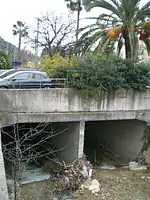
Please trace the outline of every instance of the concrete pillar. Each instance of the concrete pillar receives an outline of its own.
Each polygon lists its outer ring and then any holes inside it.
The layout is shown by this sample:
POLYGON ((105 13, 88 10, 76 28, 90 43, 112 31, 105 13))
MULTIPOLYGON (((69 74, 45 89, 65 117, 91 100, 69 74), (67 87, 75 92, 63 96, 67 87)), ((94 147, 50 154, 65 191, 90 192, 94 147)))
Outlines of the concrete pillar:
POLYGON ((78 158, 82 158, 84 150, 84 146, 85 132, 85 122, 83 121, 81 121, 79 125, 79 131, 78 135, 79 133, 78 142, 78 158))
POLYGON ((59 130, 61 129, 63 132, 54 138, 53 142, 57 149, 61 151, 58 154, 58 158, 62 161, 69 163, 77 159, 82 157, 83 155, 84 142, 84 138, 85 122, 81 121, 82 122, 62 123, 57 123, 57 129, 59 126, 59 130), (64 131, 63 130, 66 128, 66 130, 64 131))
POLYGON ((1 130, 0 133, 0 200, 8 200, 8 194, 7 185, 6 178, 5 169, 3 155, 2 150, 1 135, 1 130))

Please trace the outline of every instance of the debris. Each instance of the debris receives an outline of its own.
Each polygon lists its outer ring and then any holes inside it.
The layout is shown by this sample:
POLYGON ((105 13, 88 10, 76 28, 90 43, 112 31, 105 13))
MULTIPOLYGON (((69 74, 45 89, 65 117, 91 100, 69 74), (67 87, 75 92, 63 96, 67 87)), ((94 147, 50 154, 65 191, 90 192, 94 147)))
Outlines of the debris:
POLYGON ((116 168, 116 167, 112 165, 108 165, 107 163, 101 163, 103 164, 99 167, 102 169, 105 170, 115 170, 116 168))
POLYGON ((147 166, 138 164, 137 162, 130 162, 129 165, 129 170, 134 171, 136 171, 147 170, 147 166))
POLYGON ((60 191, 69 190, 74 190, 78 189, 81 184, 86 180, 90 178, 92 175, 92 167, 91 163, 83 158, 81 159, 79 159, 68 165, 64 164, 64 165, 61 170, 57 173, 55 180, 56 180, 56 190, 60 191))
POLYGON ((85 163, 82 167, 81 173, 84 179, 86 179, 91 178, 92 174, 92 168, 90 166, 90 162, 87 162, 85 166, 85 163))
POLYGON ((94 181, 93 179, 89 188, 89 192, 90 190, 92 194, 97 194, 100 190, 100 184, 98 180, 94 179, 94 181))

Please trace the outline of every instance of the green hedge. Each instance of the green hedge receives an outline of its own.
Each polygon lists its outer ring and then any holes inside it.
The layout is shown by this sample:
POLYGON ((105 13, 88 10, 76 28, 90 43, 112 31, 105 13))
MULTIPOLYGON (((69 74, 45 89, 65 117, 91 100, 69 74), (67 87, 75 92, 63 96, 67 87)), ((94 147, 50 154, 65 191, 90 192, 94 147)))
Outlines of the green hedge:
POLYGON ((10 58, 9 57, 5 52, 1 51, 0 52, 0 69, 10 69, 11 67, 10 58))
POLYGON ((150 65, 148 64, 142 63, 134 64, 134 62, 130 60, 125 60, 114 57, 104 58, 100 56, 96 56, 88 55, 79 60, 79 62, 72 70, 68 71, 69 82, 70 86, 75 88, 82 89, 89 89, 98 88, 102 90, 110 90, 122 88, 131 88, 141 90, 145 89, 147 85, 150 85, 150 65))
POLYGON ((98 88, 102 90, 110 90, 122 88, 131 88, 141 90, 145 89, 147 85, 150 85, 150 66, 149 64, 141 63, 135 64, 133 61, 129 60, 124 60, 113 56, 111 57, 106 57, 101 55, 97 55, 89 54, 85 56, 81 58, 80 58, 77 64, 69 70, 69 69, 58 68, 58 74, 56 74, 60 77, 65 77, 67 76, 69 81, 69 85, 72 87, 80 89, 93 89, 98 88))

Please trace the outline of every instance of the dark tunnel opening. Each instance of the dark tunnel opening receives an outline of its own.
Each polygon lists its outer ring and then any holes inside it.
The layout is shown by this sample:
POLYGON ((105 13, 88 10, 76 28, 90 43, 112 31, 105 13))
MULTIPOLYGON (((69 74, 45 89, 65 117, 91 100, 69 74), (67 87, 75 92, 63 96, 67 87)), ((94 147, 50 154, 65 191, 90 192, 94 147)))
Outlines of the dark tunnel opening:
POLYGON ((135 120, 118 120, 114 121, 100 121, 86 122, 85 129, 85 137, 84 152, 87 157, 92 163, 99 164, 103 162, 105 162, 109 164, 119 165, 126 164, 131 161, 138 158, 137 157, 143 148, 143 136, 145 127, 145 123, 141 121, 135 120))

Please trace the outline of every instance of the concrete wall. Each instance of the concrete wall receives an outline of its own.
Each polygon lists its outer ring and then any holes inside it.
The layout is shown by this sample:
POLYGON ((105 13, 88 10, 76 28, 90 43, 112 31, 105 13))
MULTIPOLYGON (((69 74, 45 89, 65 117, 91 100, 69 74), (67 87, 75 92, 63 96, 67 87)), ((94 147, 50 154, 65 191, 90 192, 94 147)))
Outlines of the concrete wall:
POLYGON ((54 129, 57 133, 58 131, 63 132, 53 138, 53 143, 59 151, 57 153, 60 160, 65 162, 68 163, 73 161, 83 156, 84 140, 84 122, 75 122, 71 123, 55 123, 55 127, 53 126, 54 129))
POLYGON ((89 145, 93 143, 94 144, 100 143, 104 145, 110 149, 117 154, 121 156, 123 162, 128 162, 136 158, 136 157, 141 151, 144 143, 142 139, 144 134, 145 125, 146 124, 142 122, 137 120, 124 120, 122 121, 109 121, 91 122, 87 122, 86 125, 86 134, 85 132, 87 142, 89 142, 89 145))
POLYGON ((47 122, 51 121, 53 122, 76 121, 86 121, 109 120, 136 119, 146 121, 150 121, 150 88, 143 92, 134 91, 130 90, 122 90, 111 92, 103 92, 100 96, 96 97, 91 97, 86 93, 82 91, 78 91, 70 89, 51 89, 49 90, 0 90, 0 107, 2 122, 3 126, 7 126, 18 122, 18 123, 47 122))
POLYGON ((93 111, 114 111, 141 110, 150 109, 150 89, 148 89, 144 92, 140 92, 131 90, 122 90, 110 92, 105 92, 101 93, 98 97, 91 97, 86 93, 82 91, 78 91, 70 89, 51 89, 49 90, 0 90, 0 110, 5 112, 35 113, 41 113, 45 112, 46 113, 53 112, 57 113, 62 112, 81 112, 88 111, 86 112, 93 111))

